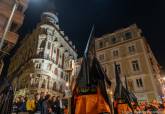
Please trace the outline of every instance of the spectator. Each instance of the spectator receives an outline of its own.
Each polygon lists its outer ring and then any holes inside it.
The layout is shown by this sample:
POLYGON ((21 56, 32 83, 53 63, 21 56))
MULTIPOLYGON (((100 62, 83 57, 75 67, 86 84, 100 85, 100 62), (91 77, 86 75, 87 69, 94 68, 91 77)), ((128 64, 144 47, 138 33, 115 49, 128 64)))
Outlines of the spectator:
POLYGON ((53 95, 51 104, 52 110, 55 114, 56 114, 57 110, 56 103, 56 97, 54 96, 53 95))
POLYGON ((60 101, 60 97, 58 95, 56 98, 55 104, 56 110, 56 114, 61 114, 60 101))
POLYGON ((33 96, 30 96, 26 103, 26 108, 29 113, 29 114, 33 114, 35 110, 35 102, 33 98, 31 97, 33 96))
POLYGON ((35 110, 35 114, 40 114, 41 112, 42 100, 41 102, 40 94, 36 94, 35 97, 35 106, 36 106, 35 110))
POLYGON ((150 107, 150 111, 154 114, 159 114, 157 113, 159 110, 159 103, 155 100, 154 99, 151 103, 150 107))
POLYGON ((22 112, 26 112, 26 102, 24 97, 22 95, 20 99, 19 111, 22 112))
POLYGON ((50 95, 46 95, 44 101, 42 103, 41 114, 53 114, 53 113, 50 102, 50 97, 51 99, 50 95))
POLYGON ((13 112, 16 112, 14 113, 18 114, 20 105, 20 100, 18 96, 15 100, 15 102, 13 104, 13 112))
POLYGON ((40 96, 40 100, 43 102, 45 99, 45 92, 41 92, 40 96))

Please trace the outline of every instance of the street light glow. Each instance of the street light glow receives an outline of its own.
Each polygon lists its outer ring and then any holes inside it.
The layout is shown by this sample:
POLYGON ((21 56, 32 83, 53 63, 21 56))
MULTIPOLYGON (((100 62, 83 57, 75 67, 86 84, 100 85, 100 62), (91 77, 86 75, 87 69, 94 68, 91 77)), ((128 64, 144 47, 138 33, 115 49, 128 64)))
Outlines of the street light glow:
POLYGON ((66 84, 67 88, 69 85, 69 83, 67 81, 66 84))

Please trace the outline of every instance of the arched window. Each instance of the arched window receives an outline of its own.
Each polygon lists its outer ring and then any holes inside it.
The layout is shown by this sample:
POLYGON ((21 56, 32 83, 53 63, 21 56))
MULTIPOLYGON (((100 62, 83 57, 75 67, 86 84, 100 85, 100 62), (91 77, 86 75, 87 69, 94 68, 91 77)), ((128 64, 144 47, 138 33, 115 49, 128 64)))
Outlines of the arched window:
POLYGON ((53 85, 53 90, 56 91, 56 82, 54 82, 53 85))
POLYGON ((45 88, 46 84, 46 80, 44 79, 42 83, 42 84, 41 88, 45 88))
POLYGON ((61 84, 60 87, 59 92, 62 92, 63 90, 63 86, 61 84))
POLYGON ((46 44, 46 40, 42 40, 40 46, 40 48, 44 48, 46 44))

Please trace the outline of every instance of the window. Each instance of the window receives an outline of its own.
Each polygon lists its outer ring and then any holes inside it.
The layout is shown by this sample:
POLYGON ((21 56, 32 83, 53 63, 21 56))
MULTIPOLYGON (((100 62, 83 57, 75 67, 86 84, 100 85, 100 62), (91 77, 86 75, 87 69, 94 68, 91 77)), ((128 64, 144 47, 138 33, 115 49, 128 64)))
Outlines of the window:
POLYGON ((39 57, 43 57, 44 53, 43 51, 40 51, 38 55, 39 57))
POLYGON ((111 39, 112 44, 116 43, 117 42, 117 38, 113 37, 111 39))
POLYGON ((60 60, 62 57, 61 52, 60 54, 60 60))
POLYGON ((55 68, 54 73, 56 75, 58 75, 58 70, 59 69, 55 68))
POLYGON ((113 52, 113 56, 116 57, 120 56, 119 55, 119 54, 118 50, 114 50, 113 52))
POLYGON ((132 80, 128 80, 128 86, 131 91, 135 90, 134 89, 133 82, 132 80))
POLYGON ((133 45, 131 46, 129 46, 128 49, 129 53, 131 53, 135 52, 135 46, 133 45))
POLYGON ((22 5, 18 5, 17 10, 21 12, 23 11, 23 6, 22 5))
POLYGON ((40 48, 44 48, 46 44, 46 40, 42 40, 40 46, 40 48))
POLYGON ((132 33, 130 32, 126 32, 125 35, 125 40, 128 40, 132 38, 132 33))
POLYGON ((46 86, 46 80, 44 79, 42 83, 41 88, 45 88, 46 86))
POLYGON ((67 75, 66 77, 66 81, 69 81, 69 77, 67 75))
POLYGON ((54 48, 54 53, 56 53, 56 48, 54 48))
POLYGON ((62 80, 64 77, 63 76, 63 72, 61 72, 61 76, 62 80))
POLYGON ((48 64, 47 69, 50 70, 51 70, 52 66, 52 64, 48 64))
POLYGON ((47 34, 49 35, 53 35, 53 31, 52 31, 48 29, 47 30, 47 34))
POLYGON ((41 64, 36 64, 36 68, 39 69, 41 68, 41 64))
POLYGON ((56 91, 56 82, 54 82, 53 85, 53 90, 56 91))
POLYGON ((104 54, 100 54, 102 55, 99 55, 99 60, 102 61, 104 60, 104 54))
POLYGON ((121 73, 121 68, 120 64, 116 64, 117 69, 119 74, 121 73))
POLYGON ((133 61, 132 60, 132 65, 133 71, 139 71, 140 70, 139 65, 137 60, 133 61))
POLYGON ((143 83, 141 77, 140 79, 136 79, 136 83, 138 88, 139 88, 143 87, 143 83))
POLYGON ((51 48, 51 44, 52 43, 48 42, 48 47, 46 48, 50 49, 51 48))
POLYGON ((103 42, 101 40, 99 43, 99 48, 103 48, 103 42))

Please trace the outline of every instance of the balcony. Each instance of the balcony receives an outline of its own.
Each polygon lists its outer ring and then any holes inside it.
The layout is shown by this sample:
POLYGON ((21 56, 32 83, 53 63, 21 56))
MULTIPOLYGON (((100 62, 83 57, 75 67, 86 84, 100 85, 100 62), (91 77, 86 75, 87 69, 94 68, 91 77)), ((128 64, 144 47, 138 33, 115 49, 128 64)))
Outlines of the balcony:
MULTIPOLYGON (((18 39, 18 34, 17 34, 13 32, 9 32, 8 31, 7 36, 5 40, 14 44, 16 44, 16 43, 18 39)), ((2 38, 4 31, 2 30, 0 30, 0 38, 2 38)))
MULTIPOLYGON (((2 15, 8 18, 10 17, 11 12, 11 8, 8 6, 2 3, 0 3, 0 15, 2 15)), ((17 11, 16 10, 14 17, 13 16, 13 21, 19 25, 22 25, 23 24, 24 16, 21 12, 17 11)))

